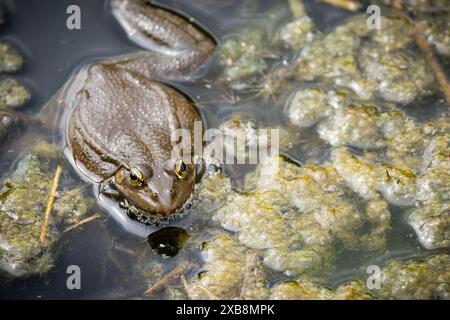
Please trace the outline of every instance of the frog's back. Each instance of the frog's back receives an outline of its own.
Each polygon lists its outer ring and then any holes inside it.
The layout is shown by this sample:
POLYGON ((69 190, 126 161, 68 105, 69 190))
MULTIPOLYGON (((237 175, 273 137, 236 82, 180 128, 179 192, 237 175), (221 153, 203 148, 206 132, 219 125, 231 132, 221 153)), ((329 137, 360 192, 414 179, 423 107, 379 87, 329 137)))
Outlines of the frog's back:
POLYGON ((194 127, 194 121, 201 120, 195 108, 189 100, 177 91, 163 84, 151 80, 136 72, 127 70, 110 63, 98 63, 89 67, 85 83, 81 90, 77 93, 76 102, 69 120, 67 139, 75 161, 80 162, 84 168, 98 180, 102 180, 111 176, 122 165, 138 165, 142 163, 154 163, 167 161, 172 150, 171 137, 173 130, 183 128, 192 131, 194 127))

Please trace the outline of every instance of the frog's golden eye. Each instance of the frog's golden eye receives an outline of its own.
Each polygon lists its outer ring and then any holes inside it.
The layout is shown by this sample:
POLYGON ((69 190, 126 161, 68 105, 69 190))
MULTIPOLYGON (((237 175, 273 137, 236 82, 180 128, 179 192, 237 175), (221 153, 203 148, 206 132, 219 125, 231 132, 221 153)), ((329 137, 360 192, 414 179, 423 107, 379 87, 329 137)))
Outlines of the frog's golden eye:
POLYGON ((130 171, 129 176, 129 183, 134 187, 139 187, 142 185, 143 181, 143 176, 141 172, 137 169, 136 168, 132 168, 130 171))
POLYGON ((181 160, 178 160, 175 171, 175 175, 176 174, 178 178, 182 179, 186 178, 187 174, 187 167, 185 163, 181 160))

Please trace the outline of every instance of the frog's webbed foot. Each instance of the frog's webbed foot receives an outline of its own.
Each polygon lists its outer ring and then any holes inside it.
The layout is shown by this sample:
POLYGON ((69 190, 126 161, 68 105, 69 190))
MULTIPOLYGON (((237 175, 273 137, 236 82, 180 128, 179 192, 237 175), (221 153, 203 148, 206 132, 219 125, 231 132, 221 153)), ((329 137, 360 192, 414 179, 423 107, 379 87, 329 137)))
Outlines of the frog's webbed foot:
POLYGON ((0 112, 0 141, 1 141, 6 138, 17 125, 18 123, 17 117, 16 117, 11 114, 7 112, 0 112))
POLYGON ((44 123, 30 116, 18 112, 10 111, 0 111, 0 142, 12 136, 18 130, 23 126, 41 127, 45 129, 47 128, 44 123))
POLYGON ((125 68, 141 70, 146 69, 153 75, 186 80, 193 76, 191 71, 196 70, 211 60, 215 45, 214 41, 202 30, 185 19, 171 12, 156 7, 143 0, 114 0, 113 5, 113 12, 117 20, 127 33, 131 39, 152 53, 141 54, 139 59, 132 59, 124 63, 125 68))
POLYGON ((0 111, 0 121, 14 121, 21 124, 39 127, 46 127, 45 123, 37 119, 23 113, 12 111, 0 111))

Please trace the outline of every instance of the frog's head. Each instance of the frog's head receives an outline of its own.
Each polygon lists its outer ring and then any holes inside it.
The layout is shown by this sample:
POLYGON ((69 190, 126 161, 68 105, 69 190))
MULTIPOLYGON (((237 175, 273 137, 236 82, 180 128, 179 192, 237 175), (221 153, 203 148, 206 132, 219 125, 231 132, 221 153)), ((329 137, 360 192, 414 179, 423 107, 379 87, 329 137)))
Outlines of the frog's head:
POLYGON ((189 198, 194 188, 197 174, 195 165, 186 163, 182 160, 170 160, 163 164, 150 167, 142 165, 137 165, 127 168, 123 167, 118 170, 114 177, 113 182, 114 187, 122 197, 126 199, 128 203, 140 210, 142 210, 144 215, 160 215, 164 217, 168 217, 183 206, 189 198))

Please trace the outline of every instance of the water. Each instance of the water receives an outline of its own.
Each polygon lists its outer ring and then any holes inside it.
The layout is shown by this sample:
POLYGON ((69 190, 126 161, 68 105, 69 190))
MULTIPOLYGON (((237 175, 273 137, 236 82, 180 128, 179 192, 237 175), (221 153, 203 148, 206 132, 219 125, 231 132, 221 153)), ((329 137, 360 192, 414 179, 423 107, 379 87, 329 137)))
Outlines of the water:
MULTIPOLYGON (((78 68, 90 61, 142 50, 130 41, 108 10, 108 3, 104 1, 80 0, 42 0, 36 1, 18 0, 13 2, 13 12, 1 30, 0 37, 17 45, 25 57, 26 66, 15 76, 31 88, 33 98, 24 111, 30 114, 36 114, 78 68), (66 25, 66 8, 73 4, 80 5, 82 30, 67 30, 66 25)), ((0 298, 15 299, 49 299, 128 298, 139 297, 146 287, 145 282, 133 277, 133 266, 138 258, 145 253, 146 258, 164 262, 165 270, 170 270, 181 260, 187 256, 200 262, 200 257, 191 251, 183 250, 173 258, 164 258, 151 251, 144 236, 159 228, 138 226, 125 219, 121 223, 99 208, 94 208, 92 212, 101 212, 102 220, 87 224, 83 230, 69 233, 62 238, 64 245, 55 267, 48 275, 6 283, 0 287, 0 298), (67 265, 78 265, 83 271, 83 290, 66 290, 67 265), (138 228, 139 232, 127 232, 138 228)), ((231 35, 241 26, 261 23, 261 18, 268 12, 275 12, 283 20, 287 20, 289 9, 286 3, 279 1, 228 1, 218 2, 210 0, 192 1, 172 0, 154 2, 189 17, 194 17, 197 22, 211 33, 219 43, 231 35)), ((274 124, 284 122, 281 113, 270 104, 262 104, 260 100, 251 99, 236 106, 216 101, 223 88, 219 87, 211 91, 194 84, 170 83, 200 104, 200 109, 208 127, 216 127, 234 112, 254 115, 265 124, 274 124)), ((319 29, 325 32, 352 14, 314 1, 305 1, 306 10, 319 29)), ((411 229, 390 236, 390 256, 407 256, 421 252, 415 236, 411 237, 411 229)), ((363 273, 359 267, 370 261, 383 260, 383 257, 358 257, 349 259, 351 255, 340 258, 337 271, 329 280, 337 283, 350 276, 363 273)), ((198 211, 169 226, 182 228, 191 236, 208 239, 210 229, 198 211)), ((0 172, 6 172, 13 164, 14 156, 13 152, 1 157, 0 172)), ((393 207, 394 225, 404 229, 403 210, 393 207)), ((423 118, 430 117, 419 105, 409 110, 413 115, 423 118)), ((446 104, 442 101, 435 110, 443 110, 446 104)), ((301 158, 302 150, 294 150, 293 154, 301 158)), ((206 77, 214 76, 214 69, 206 77)), ((283 105, 282 101, 274 104, 283 105)))

